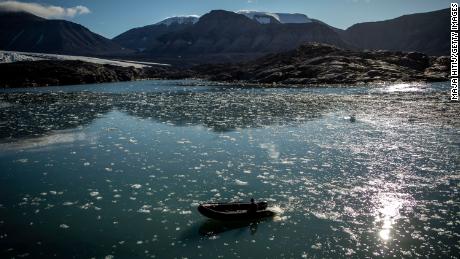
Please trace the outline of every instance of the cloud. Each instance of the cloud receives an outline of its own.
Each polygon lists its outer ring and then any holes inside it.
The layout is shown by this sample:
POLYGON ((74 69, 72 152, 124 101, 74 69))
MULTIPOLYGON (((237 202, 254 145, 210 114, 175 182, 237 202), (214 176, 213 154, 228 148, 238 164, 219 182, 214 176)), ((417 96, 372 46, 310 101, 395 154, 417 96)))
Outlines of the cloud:
POLYGON ((0 11, 15 12, 28 12, 41 17, 46 18, 71 18, 77 15, 87 14, 91 12, 87 7, 79 5, 74 7, 66 8, 58 6, 48 5, 44 5, 37 3, 30 3, 14 1, 0 1, 0 11))

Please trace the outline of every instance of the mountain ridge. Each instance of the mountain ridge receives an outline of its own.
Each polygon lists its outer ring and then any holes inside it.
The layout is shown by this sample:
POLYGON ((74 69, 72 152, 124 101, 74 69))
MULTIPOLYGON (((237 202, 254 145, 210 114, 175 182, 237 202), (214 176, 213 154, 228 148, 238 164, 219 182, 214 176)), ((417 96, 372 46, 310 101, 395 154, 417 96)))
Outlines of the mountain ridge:
POLYGON ((20 51, 78 55, 124 57, 147 61, 156 60, 173 64, 190 65, 208 63, 239 62, 256 58, 268 54, 290 50, 309 42, 316 42, 330 44, 349 49, 383 49, 395 51, 417 51, 432 55, 449 55, 449 8, 430 12, 404 15, 396 18, 382 21, 359 23, 344 30, 333 27, 323 22, 302 14, 288 14, 294 23, 281 19, 282 13, 276 13, 249 11, 245 14, 222 10, 212 10, 199 18, 194 16, 170 17, 155 24, 131 29, 110 40, 92 32, 83 26, 69 21, 61 20, 49 20, 27 13, 0 12, 0 49, 20 51))
POLYGON ((346 43, 341 40, 337 32, 323 24, 314 22, 308 23, 298 23, 286 24, 276 23, 262 24, 243 15, 223 10, 214 10, 200 17, 197 23, 185 29, 166 34, 158 38, 155 44, 145 51, 153 57, 177 56, 190 58, 202 63, 212 61, 206 57, 212 55, 219 55, 229 61, 239 61, 259 56, 270 53, 285 51, 297 47, 303 43, 308 42, 319 42, 333 44, 342 47, 348 47, 346 43), (206 62, 200 62, 203 57, 206 62))
POLYGON ((108 39, 102 36, 92 32, 85 27, 79 24, 64 20, 50 20, 36 16, 32 14, 24 12, 0 12, 0 49, 7 50, 50 53, 63 54, 94 55, 101 55, 124 54, 129 52, 122 47, 108 39))
POLYGON ((350 44, 362 49, 383 49, 397 51, 416 51, 425 53, 431 55, 448 55, 450 52, 449 42, 450 34, 450 9, 442 9, 430 12, 409 14, 382 21, 358 23, 347 28, 342 35, 343 39, 350 44))

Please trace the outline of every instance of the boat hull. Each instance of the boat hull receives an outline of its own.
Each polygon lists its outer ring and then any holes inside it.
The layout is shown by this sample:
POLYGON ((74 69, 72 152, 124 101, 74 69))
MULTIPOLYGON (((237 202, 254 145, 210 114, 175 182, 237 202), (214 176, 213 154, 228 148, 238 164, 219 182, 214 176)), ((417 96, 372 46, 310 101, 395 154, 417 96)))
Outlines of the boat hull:
POLYGON ((250 213, 248 211, 251 205, 250 203, 213 203, 203 204, 199 205, 198 210, 202 215, 215 220, 232 221, 255 220, 268 217, 272 217, 276 214, 270 210, 266 210, 267 206, 267 202, 261 202, 256 204, 259 206, 257 211, 250 213))

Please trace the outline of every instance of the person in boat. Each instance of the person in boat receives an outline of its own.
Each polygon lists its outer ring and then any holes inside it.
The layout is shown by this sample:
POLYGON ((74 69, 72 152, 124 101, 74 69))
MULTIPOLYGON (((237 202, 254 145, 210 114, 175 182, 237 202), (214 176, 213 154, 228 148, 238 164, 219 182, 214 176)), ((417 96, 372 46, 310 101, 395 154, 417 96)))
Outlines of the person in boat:
POLYGON ((258 207, 256 203, 255 202, 254 198, 251 198, 251 203, 249 208, 247 212, 250 213, 256 213, 258 209, 258 207))
POLYGON ((352 123, 356 122, 356 115, 354 114, 353 113, 350 117, 350 122, 352 123))

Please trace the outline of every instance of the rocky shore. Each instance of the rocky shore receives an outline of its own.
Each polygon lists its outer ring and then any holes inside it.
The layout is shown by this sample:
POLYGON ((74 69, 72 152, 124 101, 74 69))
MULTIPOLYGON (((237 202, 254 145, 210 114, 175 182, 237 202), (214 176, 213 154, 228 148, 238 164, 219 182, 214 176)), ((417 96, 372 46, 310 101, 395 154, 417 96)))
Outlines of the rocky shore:
POLYGON ((103 64, 97 64, 80 61, 46 60, 17 62, 4 64, 0 64, 0 87, 6 88, 99 83, 136 80, 152 78, 163 79, 174 79, 195 78, 235 84, 274 85, 285 85, 308 86, 326 84, 364 84, 376 82, 394 82, 423 81, 428 82, 448 80, 449 70, 449 57, 431 57, 421 53, 413 52, 408 53, 384 51, 354 51, 341 49, 330 45, 312 43, 303 45, 294 50, 278 54, 271 54, 249 62, 232 64, 218 64, 202 65, 186 69, 164 66, 155 66, 143 68, 125 67, 103 64))
POLYGON ((240 64, 203 65, 193 68, 195 73, 206 79, 213 81, 240 82, 262 84, 302 85, 305 86, 323 84, 355 84, 377 82, 418 81, 432 82, 448 80, 449 68, 449 57, 431 57, 421 53, 413 52, 408 53, 385 51, 353 51, 341 49, 333 46, 313 43, 304 45, 292 51, 269 55, 256 60, 240 64))

